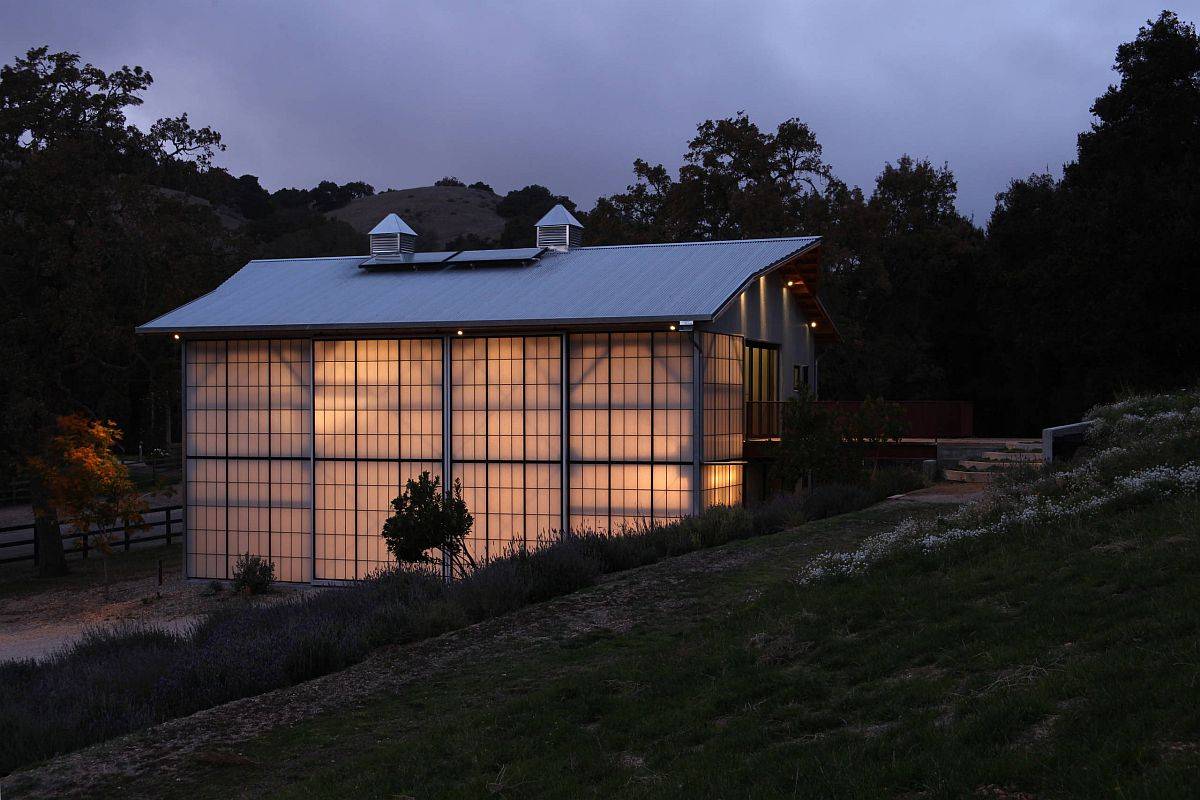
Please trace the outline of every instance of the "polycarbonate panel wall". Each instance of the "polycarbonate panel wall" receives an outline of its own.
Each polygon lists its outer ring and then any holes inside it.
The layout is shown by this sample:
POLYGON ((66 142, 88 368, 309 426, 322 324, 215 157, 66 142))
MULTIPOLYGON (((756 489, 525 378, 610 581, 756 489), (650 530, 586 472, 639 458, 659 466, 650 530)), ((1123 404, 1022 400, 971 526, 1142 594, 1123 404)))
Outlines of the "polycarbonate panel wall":
POLYGON ((701 333, 700 340, 704 355, 703 405, 704 437, 703 448, 705 461, 722 461, 742 458, 745 414, 743 400, 744 341, 742 337, 725 334, 701 333))
POLYGON ((467 548, 475 562, 482 562, 517 548, 532 548, 562 528, 561 412, 562 398, 562 338, 557 336, 455 338, 451 343, 451 440, 452 478, 461 482, 464 498, 475 520, 467 548))
POLYGON ((569 452, 570 524, 573 529, 617 529, 646 522, 676 519, 692 512, 694 355, 689 336, 676 332, 575 334, 570 337, 569 368, 570 448, 569 452))
POLYGON ((745 416, 744 403, 744 363, 745 345, 743 337, 727 334, 701 333, 699 338, 703 353, 703 464, 701 468, 701 506, 706 508, 716 505, 742 505, 744 467, 739 461, 743 457, 745 416))
POLYGON ((742 450, 742 338, 723 334, 697 334, 703 363, 688 333, 661 331, 558 335, 338 340, 255 340, 186 343, 188 575, 227 579, 239 552, 259 554, 274 561, 280 581, 353 580, 392 565, 380 534, 392 500, 423 470, 440 477, 447 462, 475 519, 468 550, 477 563, 549 539, 565 526, 613 530, 646 522, 674 520, 693 512, 698 493, 702 505, 740 503, 743 470, 737 461, 742 450), (700 386, 705 413, 701 439, 697 439, 695 414, 700 386), (569 412, 563 419, 564 376, 569 412))
POLYGON ((315 530, 314 577, 318 580, 349 580, 365 577, 392 564, 381 534, 392 500, 400 494, 408 480, 427 470, 435 477, 442 474, 442 339, 365 339, 330 341, 319 340, 314 343, 315 463, 315 530))
POLYGON ((275 563, 278 580, 303 582, 311 578, 311 540, 309 486, 310 409, 309 342, 292 340, 252 340, 244 341, 188 342, 185 351, 186 448, 185 493, 188 528, 186 566, 189 577, 225 579, 231 577, 236 559, 241 554, 259 555, 275 563))
POLYGON ((702 468, 702 507, 707 508, 718 505, 733 506, 741 506, 743 498, 743 472, 744 466, 740 463, 705 463, 702 468))

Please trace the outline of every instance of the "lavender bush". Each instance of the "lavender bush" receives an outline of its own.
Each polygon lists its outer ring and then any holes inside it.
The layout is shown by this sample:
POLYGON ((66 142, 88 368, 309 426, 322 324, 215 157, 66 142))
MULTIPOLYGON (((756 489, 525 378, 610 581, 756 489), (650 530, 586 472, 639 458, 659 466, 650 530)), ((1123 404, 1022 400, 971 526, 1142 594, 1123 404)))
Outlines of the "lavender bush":
POLYGON ((784 496, 752 510, 718 507, 676 523, 636 525, 616 532, 580 531, 567 533, 533 551, 515 550, 448 584, 425 571, 397 570, 342 588, 271 606, 236 605, 211 616, 184 635, 128 626, 91 632, 74 646, 43 660, 0 664, 0 775, 29 763, 229 701, 301 682, 360 662, 373 648, 431 637, 593 584, 598 576, 742 538, 779 532, 810 519, 863 507, 880 498, 878 493, 824 488, 809 496, 784 496))

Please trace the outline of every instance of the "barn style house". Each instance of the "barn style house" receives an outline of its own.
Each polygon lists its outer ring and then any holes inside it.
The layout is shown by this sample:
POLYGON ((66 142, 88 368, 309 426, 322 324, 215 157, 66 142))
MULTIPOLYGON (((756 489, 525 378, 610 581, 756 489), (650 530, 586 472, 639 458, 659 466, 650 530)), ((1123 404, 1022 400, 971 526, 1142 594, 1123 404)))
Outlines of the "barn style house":
POLYGON ((749 425, 805 384, 816 387, 816 345, 837 335, 817 296, 820 237, 582 247, 583 227, 560 205, 538 222, 535 248, 418 252, 416 233, 393 213, 370 232, 370 255, 252 261, 211 292, 138 328, 139 333, 171 335, 182 343, 187 576, 228 579, 239 553, 259 554, 273 561, 280 581, 335 582, 360 578, 390 564, 380 532, 391 501, 422 470, 459 483, 475 522, 468 545, 477 561, 538 542, 565 528, 617 529, 644 521, 674 520, 715 504, 739 504, 759 477, 748 461, 749 425))

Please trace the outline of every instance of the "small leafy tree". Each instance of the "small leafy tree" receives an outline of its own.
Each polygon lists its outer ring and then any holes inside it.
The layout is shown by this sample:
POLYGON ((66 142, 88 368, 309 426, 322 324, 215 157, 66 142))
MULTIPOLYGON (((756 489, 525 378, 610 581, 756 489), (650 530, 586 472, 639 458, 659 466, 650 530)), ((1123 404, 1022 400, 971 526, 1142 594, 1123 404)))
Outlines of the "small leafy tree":
POLYGON ((833 416, 816 405, 814 396, 806 389, 802 394, 787 401, 783 406, 781 422, 781 444, 778 458, 774 466, 775 474, 787 488, 791 488, 807 477, 815 481, 830 479, 843 471, 839 451, 840 436, 833 416))
POLYGON ((806 476, 817 482, 859 483, 864 482, 863 463, 869 456, 873 461, 872 476, 877 471, 881 445, 902 437, 907 426, 901 406, 876 398, 867 398, 855 410, 839 412, 829 411, 817 405, 813 396, 808 391, 784 404, 781 422, 781 444, 779 457, 775 465, 775 475, 787 486, 793 486, 806 476))
POLYGON ((902 407, 898 404, 888 402, 878 397, 867 397, 855 412, 846 417, 841 434, 843 441, 854 451, 864 456, 869 453, 872 460, 872 477, 877 473, 881 446, 886 443, 899 440, 907 430, 907 424, 902 407))
POLYGON ((470 557, 465 548, 465 540, 474 521, 462 497, 460 481, 455 481, 452 492, 443 491, 439 477, 432 477, 424 470, 417 478, 408 480, 404 492, 391 503, 395 513, 385 521, 382 533, 390 552, 400 564, 436 564, 440 560, 430 554, 430 550, 439 550, 454 560, 465 555, 469 562, 470 557))
MULTIPOLYGON (((147 506, 133 485, 127 468, 112 451, 123 435, 114 422, 98 420, 79 414, 58 417, 56 434, 51 438, 45 453, 30 460, 30 466, 45 494, 45 501, 61 521, 71 525, 85 537, 79 541, 80 546, 90 545, 106 556, 111 555, 111 534, 104 532, 120 523, 127 529, 145 528, 144 516, 147 506)), ((106 587, 108 582, 107 557, 104 567, 106 587)))

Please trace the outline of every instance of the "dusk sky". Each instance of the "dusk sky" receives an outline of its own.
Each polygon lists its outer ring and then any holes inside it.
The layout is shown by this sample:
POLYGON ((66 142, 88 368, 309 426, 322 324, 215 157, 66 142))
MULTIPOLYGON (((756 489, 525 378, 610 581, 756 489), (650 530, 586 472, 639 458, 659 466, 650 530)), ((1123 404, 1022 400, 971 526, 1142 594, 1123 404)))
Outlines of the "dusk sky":
MULTIPOLYGON (((795 115, 813 128, 839 178, 869 188, 884 163, 905 153, 949 164, 959 180, 959 208, 982 225, 1007 181, 1069 161, 1093 100, 1116 77, 1111 68, 1116 48, 1163 8, 1162 0, 986 2, 602 2, 582 3, 354 2, 350 3, 144 2, 65 3, 0 0, 0 54, 6 64, 33 45, 70 50, 104 69, 140 63, 156 78, 135 123, 187 111, 195 125, 209 124, 223 133, 228 149, 217 162, 235 174, 255 173, 267 189, 363 179, 380 190, 430 184, 443 175, 488 182, 499 192, 538 182, 590 209, 598 196, 624 190, 636 156, 676 169, 698 122, 744 111, 765 128, 795 115)), ((1194 1, 1170 6, 1189 22, 1200 17, 1194 1)))

